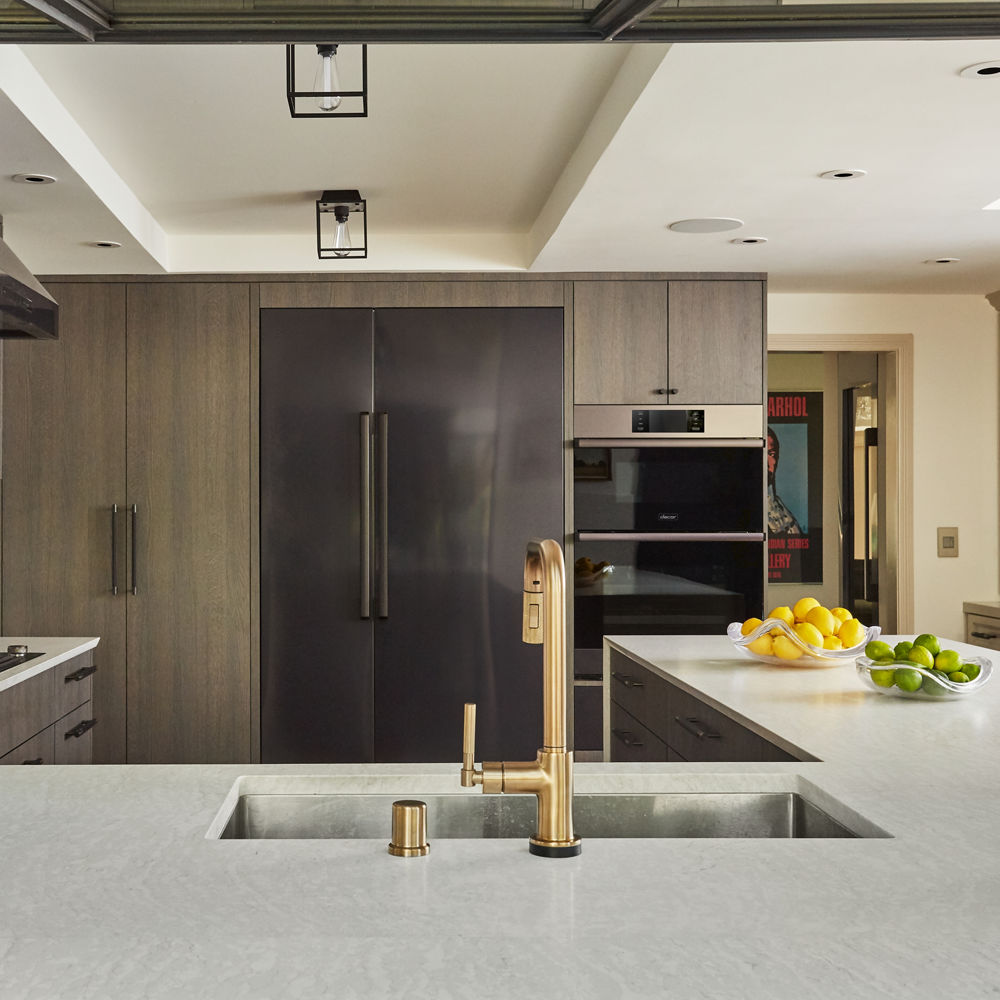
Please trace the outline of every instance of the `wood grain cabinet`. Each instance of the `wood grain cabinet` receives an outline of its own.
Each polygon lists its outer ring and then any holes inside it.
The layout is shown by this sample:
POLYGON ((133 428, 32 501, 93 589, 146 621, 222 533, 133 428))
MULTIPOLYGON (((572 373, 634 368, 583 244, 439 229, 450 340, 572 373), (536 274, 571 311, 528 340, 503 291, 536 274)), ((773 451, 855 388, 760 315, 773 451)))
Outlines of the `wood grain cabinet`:
POLYGON ((101 636, 102 680, 95 694, 95 762, 238 762, 250 760, 250 287, 241 282, 51 282, 47 285, 60 304, 60 340, 5 343, 3 371, 4 430, 3 475, 4 572, 1 621, 7 634, 101 636))
POLYGON ((23 764, 83 764, 92 762, 92 743, 97 721, 93 711, 92 691, 93 675, 96 671, 91 650, 0 692, 0 765, 23 764))
POLYGON ((613 649, 610 654, 610 709, 608 749, 611 761, 765 762, 770 761, 795 761, 799 759, 725 714, 613 649))
POLYGON ((763 400, 765 286, 763 280, 691 280, 666 280, 580 281, 574 283, 574 404, 761 404, 763 400))

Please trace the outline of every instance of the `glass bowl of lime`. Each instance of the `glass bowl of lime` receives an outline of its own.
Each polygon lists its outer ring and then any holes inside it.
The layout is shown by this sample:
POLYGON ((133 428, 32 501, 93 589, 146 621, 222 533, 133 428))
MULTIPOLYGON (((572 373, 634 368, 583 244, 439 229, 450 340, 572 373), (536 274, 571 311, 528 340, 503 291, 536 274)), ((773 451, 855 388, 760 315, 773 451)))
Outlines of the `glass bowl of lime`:
POLYGON ((865 686, 880 694, 914 699, 943 700, 966 697, 981 689, 989 680, 992 674, 992 662, 984 657, 959 658, 951 671, 927 666, 902 658, 895 659, 881 658, 874 660, 867 656, 857 658, 856 666, 860 679, 865 686))
POLYGON ((735 647, 749 657, 765 663, 781 666, 808 667, 831 666, 855 661, 864 651, 867 644, 877 639, 881 633, 880 626, 860 626, 857 630, 860 640, 847 647, 829 648, 807 641, 796 627, 779 618, 767 618, 744 634, 743 629, 747 623, 733 622, 727 627, 727 634, 735 647))

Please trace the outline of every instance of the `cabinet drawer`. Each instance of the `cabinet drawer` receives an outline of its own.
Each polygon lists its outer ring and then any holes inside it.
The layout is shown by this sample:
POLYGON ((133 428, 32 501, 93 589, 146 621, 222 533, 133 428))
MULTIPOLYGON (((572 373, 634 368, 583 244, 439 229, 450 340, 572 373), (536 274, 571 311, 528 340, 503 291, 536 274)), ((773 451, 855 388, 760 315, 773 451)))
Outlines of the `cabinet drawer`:
POLYGON ((0 754, 4 754, 17 747, 49 726, 52 722, 53 677, 50 669, 25 680, 0 693, 0 754))
POLYGON ((616 651, 612 650, 610 656, 610 699, 618 704, 637 720, 647 726, 656 726, 667 710, 667 703, 670 684, 616 651))
POLYGON ((671 693, 670 710, 665 720, 667 745, 688 761, 726 762, 793 761, 797 759, 739 723, 678 688, 674 688, 671 693))
POLYGON ((50 726, 0 758, 0 765, 48 764, 52 764, 54 760, 54 742, 53 727, 50 726))
POLYGON ((661 762, 667 760, 667 745, 616 703, 612 701, 611 709, 610 760, 615 761, 648 761, 661 762))
POLYGON ((93 650, 89 650, 84 653, 52 668, 54 692, 54 706, 53 719, 59 719, 88 701, 92 701, 92 691, 94 667, 93 662, 93 650))
POLYGON ((992 649, 1000 650, 1000 620, 972 615, 966 615, 966 639, 968 643, 992 649))
POLYGON ((91 712, 92 704, 88 702, 60 720, 54 726, 54 739, 53 762, 57 764, 88 764, 92 762, 93 729, 96 722, 91 712))

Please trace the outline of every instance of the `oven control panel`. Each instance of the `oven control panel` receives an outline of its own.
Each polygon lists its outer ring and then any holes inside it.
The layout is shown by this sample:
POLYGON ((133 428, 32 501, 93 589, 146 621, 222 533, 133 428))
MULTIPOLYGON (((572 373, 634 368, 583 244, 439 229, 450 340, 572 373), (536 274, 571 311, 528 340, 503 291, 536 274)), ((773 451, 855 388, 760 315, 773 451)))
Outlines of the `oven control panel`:
POLYGON ((631 429, 633 433, 705 433, 705 409, 673 410, 651 409, 632 409, 631 429))

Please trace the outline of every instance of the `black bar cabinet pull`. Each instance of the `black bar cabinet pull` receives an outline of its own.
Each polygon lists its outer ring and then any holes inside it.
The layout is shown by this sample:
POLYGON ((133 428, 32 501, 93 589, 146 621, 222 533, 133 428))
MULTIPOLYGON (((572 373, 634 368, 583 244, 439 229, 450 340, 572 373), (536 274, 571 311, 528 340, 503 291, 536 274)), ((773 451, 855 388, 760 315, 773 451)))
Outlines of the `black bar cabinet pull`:
POLYGON ((643 688, 645 683, 631 676, 616 672, 612 672, 612 677, 623 685, 628 688, 643 688))
POLYGON ((389 573, 388 544, 388 494, 389 490, 388 475, 388 412, 383 412, 378 415, 379 478, 378 486, 379 528, 379 567, 378 590, 378 618, 388 618, 388 595, 389 573))
POLYGON ((117 524, 118 504, 113 504, 111 508, 111 590, 113 595, 118 595, 117 553, 117 524))
POLYGON ((64 676, 64 683, 68 683, 76 681, 80 681, 96 672, 98 666, 93 665, 82 667, 75 671, 64 676))
POLYGON ((640 740, 636 739, 632 732, 623 730, 613 729, 612 732, 622 743, 629 747, 636 748, 642 748, 643 744, 640 740))
POLYGON ((97 719, 90 719, 88 720, 83 720, 64 734, 64 741, 73 738, 78 738, 97 725, 97 719))
POLYGON ((22 761, 22 765, 40 765, 44 764, 43 758, 39 757, 38 758, 30 759, 22 761))
POLYGON ((692 717, 682 718, 675 715, 675 721, 685 730, 699 739, 720 739, 720 734, 705 727, 697 718, 692 717))
POLYGON ((131 571, 132 575, 131 592, 135 596, 137 593, 137 505, 132 503, 131 508, 132 538, 131 561, 131 571))
POLYGON ((971 632, 972 637, 984 639, 996 639, 998 634, 992 633, 988 633, 976 631, 971 632))
POLYGON ((361 564, 360 597, 361 619, 371 618, 371 529, 372 525, 371 458, 371 413, 363 411, 360 415, 360 481, 361 485, 360 508, 361 519, 360 526, 360 560, 361 564))

